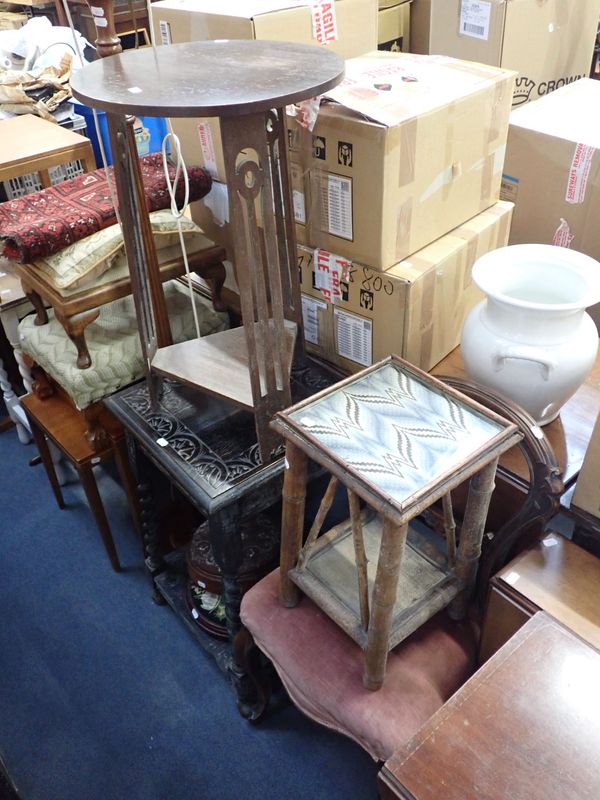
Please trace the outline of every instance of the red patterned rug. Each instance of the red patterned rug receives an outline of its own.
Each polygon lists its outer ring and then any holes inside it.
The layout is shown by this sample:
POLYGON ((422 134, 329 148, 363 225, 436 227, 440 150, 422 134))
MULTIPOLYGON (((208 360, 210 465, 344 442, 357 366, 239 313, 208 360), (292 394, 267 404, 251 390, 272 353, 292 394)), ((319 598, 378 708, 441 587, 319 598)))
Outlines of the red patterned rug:
MULTIPOLYGON (((50 255, 79 240, 117 222, 104 169, 100 169, 93 172, 81 175, 44 190, 0 204, 0 245, 6 258, 26 263, 50 255)), ((170 203, 160 152, 139 158, 148 209, 152 211, 168 208, 170 203)), ((201 167, 189 167, 190 203, 204 196, 211 190, 211 176, 201 167)), ((180 205, 184 198, 184 187, 181 179, 177 188, 177 200, 180 205)), ((169 167, 170 175, 174 180, 175 168, 169 167)), ((112 180, 112 167, 108 168, 112 180)))

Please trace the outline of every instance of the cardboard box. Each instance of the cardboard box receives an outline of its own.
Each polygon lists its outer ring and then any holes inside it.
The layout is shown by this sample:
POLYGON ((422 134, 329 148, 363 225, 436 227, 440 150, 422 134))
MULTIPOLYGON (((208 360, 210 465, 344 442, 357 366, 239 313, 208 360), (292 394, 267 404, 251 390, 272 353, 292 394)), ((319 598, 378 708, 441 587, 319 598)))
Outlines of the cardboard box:
POLYGON ((392 266, 498 201, 514 78, 513 72, 441 57, 377 52, 346 62, 346 79, 325 96, 332 102, 323 103, 312 135, 289 117, 291 157, 295 173, 301 172, 300 188, 295 188, 294 202, 299 241, 337 253, 382 270, 392 266))
POLYGON ((500 202, 389 270, 381 271, 349 261, 340 256, 298 245, 306 342, 310 351, 350 372, 356 371, 392 353, 402 356, 421 368, 428 371, 459 344, 463 324, 467 314, 484 296, 471 280, 472 266, 476 259, 490 250, 506 245, 513 206, 509 203, 500 202))
POLYGON ((410 2, 404 2, 385 8, 380 8, 377 15, 378 23, 378 42, 377 49, 394 52, 410 52, 410 2))
POLYGON ((532 242, 567 246, 600 260, 600 131, 597 114, 590 111, 600 107, 600 82, 587 78, 559 89, 546 97, 512 112, 511 116, 502 188, 502 197, 516 204, 510 240, 511 244, 532 242))
POLYGON ((414 0, 411 12, 411 52, 442 54, 516 70, 519 74, 515 87, 514 106, 537 99, 566 84, 589 75, 600 10, 600 0, 454 0, 414 0))
MULTIPOLYGON (((248 39, 285 41, 326 46, 344 58, 350 58, 375 49, 377 45, 377 0, 337 0, 331 4, 330 12, 335 14, 335 31, 325 30, 316 24, 315 13, 316 6, 305 0, 160 0, 152 4, 154 37, 157 42, 165 45, 215 39, 248 39)), ((213 177, 221 181, 226 181, 218 119, 172 119, 173 127, 181 142, 185 162, 204 165, 213 177)))

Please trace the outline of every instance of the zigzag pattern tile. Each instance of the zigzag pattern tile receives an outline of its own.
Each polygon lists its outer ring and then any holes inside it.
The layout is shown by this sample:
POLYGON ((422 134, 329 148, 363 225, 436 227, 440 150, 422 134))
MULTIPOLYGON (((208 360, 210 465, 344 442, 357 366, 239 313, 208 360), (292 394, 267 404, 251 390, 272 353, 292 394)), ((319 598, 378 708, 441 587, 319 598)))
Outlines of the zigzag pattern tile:
POLYGON ((322 399, 290 414, 291 418, 367 480, 398 502, 406 500, 416 491, 435 481, 470 457, 502 430, 500 426, 393 365, 388 364, 322 399))

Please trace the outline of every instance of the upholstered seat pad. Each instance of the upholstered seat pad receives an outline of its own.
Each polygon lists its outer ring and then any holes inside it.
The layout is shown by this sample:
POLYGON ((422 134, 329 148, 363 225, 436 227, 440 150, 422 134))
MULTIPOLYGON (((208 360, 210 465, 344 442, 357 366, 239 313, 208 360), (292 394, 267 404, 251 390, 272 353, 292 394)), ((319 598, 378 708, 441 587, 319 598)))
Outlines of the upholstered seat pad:
POLYGON ((251 633, 257 645, 273 663, 294 704, 314 720, 352 738, 376 759, 385 760, 416 733, 423 723, 459 688, 475 669, 476 647, 476 629, 469 623, 454 623, 442 611, 389 653, 386 677, 382 688, 375 692, 368 691, 362 684, 364 652, 306 596, 295 609, 287 609, 278 600, 279 569, 264 578, 243 596, 241 611, 242 621, 251 633))
MULTIPOLYGON (((20 321, 19 332, 23 350, 59 384, 63 387, 78 408, 82 409, 142 377, 144 372, 140 340, 137 327, 133 297, 129 296, 100 307, 99 317, 84 329, 92 364, 88 369, 79 369, 76 364, 77 352, 61 325, 54 317, 52 310, 48 311, 49 321, 47 325, 34 326, 35 315, 31 315, 20 321)), ((164 284, 166 303, 174 342, 186 341, 196 336, 192 308, 187 288, 175 280, 164 284)), ((229 328, 227 313, 213 311, 211 301, 197 294, 195 299, 202 336, 229 328)))

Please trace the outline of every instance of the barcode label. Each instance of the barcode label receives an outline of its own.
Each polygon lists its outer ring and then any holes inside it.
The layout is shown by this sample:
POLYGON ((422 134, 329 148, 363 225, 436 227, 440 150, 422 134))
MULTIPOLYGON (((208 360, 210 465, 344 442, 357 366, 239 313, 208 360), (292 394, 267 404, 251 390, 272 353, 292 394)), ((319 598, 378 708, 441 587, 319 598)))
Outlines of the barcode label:
POLYGON ((335 308, 336 352, 342 357, 348 359, 364 366, 370 366, 372 362, 372 321, 335 308))
POLYGON ((159 25, 161 44, 164 45, 170 45, 172 42, 171 36, 170 27, 169 23, 165 20, 160 20, 159 25))
POLYGON ((483 40, 489 39, 489 34, 491 11, 491 2, 480 0, 461 0, 461 4, 459 28, 459 34, 483 40))
POLYGON ((352 180, 338 175, 327 174, 327 232, 332 235, 352 241, 353 237, 352 192, 352 180))
POLYGON ((319 346, 319 309, 323 310, 327 310, 327 303, 302 295, 302 309, 304 332, 304 336, 306 341, 319 346))

